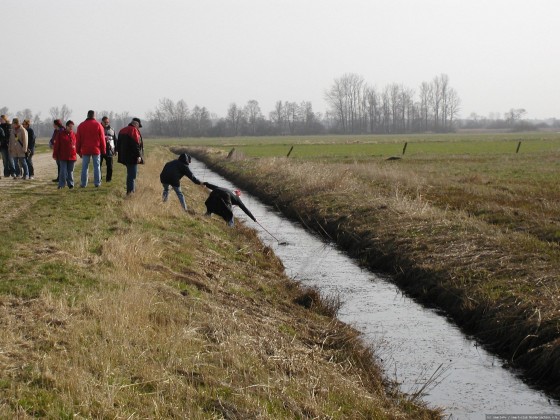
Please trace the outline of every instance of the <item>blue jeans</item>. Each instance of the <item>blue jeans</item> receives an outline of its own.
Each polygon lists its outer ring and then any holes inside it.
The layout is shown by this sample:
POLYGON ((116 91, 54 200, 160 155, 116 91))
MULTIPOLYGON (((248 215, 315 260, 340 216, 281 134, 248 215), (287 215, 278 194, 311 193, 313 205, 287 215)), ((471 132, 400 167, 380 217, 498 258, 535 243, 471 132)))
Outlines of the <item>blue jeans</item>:
MULTIPOLYGON (((171 186, 177 195, 177 196, 182 207, 186 212, 187 208, 187 207, 185 199, 180 186, 176 187, 175 186, 171 186)), ((168 198, 170 184, 163 184, 163 192, 162 196, 163 202, 166 202, 168 198)))
POLYGON ((127 190, 127 194, 129 194, 135 192, 135 182, 138 172, 138 164, 126 164, 127 170, 126 186, 127 190))
POLYGON ((97 188, 101 184, 100 169, 100 155, 82 155, 82 163, 81 180, 80 187, 86 187, 88 183, 88 167, 91 158, 92 162, 94 175, 94 184, 97 188))
POLYGON ((30 177, 34 176, 34 169, 32 157, 34 156, 31 153, 30 155, 26 157, 26 159, 28 167, 29 175, 30 177))
POLYGON ((23 168, 23 177, 26 177, 25 178, 29 176, 29 172, 27 164, 27 161, 25 157, 14 157, 13 159, 15 171, 13 172, 17 175, 15 176, 20 176, 21 172, 21 168, 23 168))
POLYGON ((75 163, 75 161, 67 161, 62 160, 58 162, 60 163, 60 170, 58 178, 59 179, 58 186, 59 188, 63 188, 66 184, 70 188, 74 188, 74 178, 73 174, 75 163))
POLYGON ((2 155, 3 167, 3 172, 5 177, 9 177, 10 176, 15 175, 15 171, 14 162, 12 158, 10 156, 7 148, 4 148, 0 149, 2 155))

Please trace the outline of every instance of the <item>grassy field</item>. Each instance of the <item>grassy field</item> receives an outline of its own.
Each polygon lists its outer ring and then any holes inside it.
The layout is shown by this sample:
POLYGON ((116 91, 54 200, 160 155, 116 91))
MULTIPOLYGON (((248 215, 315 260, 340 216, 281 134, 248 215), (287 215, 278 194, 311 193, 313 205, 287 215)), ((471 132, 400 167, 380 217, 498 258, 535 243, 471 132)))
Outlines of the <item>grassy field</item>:
POLYGON ((286 157, 290 152, 290 159, 325 159, 337 161, 344 160, 366 160, 394 156, 399 157, 403 156, 404 145, 407 144, 404 156, 408 158, 432 156, 473 155, 515 155, 520 141, 519 154, 556 152, 560 151, 560 133, 536 133, 462 134, 403 135, 359 136, 301 136, 251 137, 183 139, 156 139, 150 140, 156 144, 216 147, 228 152, 233 148, 249 157, 286 157))
POLYGON ((337 302, 321 299, 315 291, 304 290, 284 276, 282 266, 269 249, 260 243, 255 233, 240 223, 233 229, 227 228, 221 219, 202 217, 205 189, 186 183, 187 203, 199 214, 185 215, 174 195, 163 205, 158 175, 165 160, 173 158, 172 153, 151 144, 146 165, 141 167, 137 194, 125 198, 123 168, 118 164, 111 184, 94 187, 58 190, 51 181, 55 166, 49 156, 36 156, 37 175, 34 181, 0 179, 0 237, 0 418, 194 418, 438 418, 438 413, 423 409, 383 380, 370 348, 364 346, 357 332, 333 318, 337 302))
MULTIPOLYGON (((321 232, 326 232, 372 269, 392 272, 397 282, 428 304, 442 307, 462 325, 504 356, 514 365, 524 367, 529 374, 540 379, 554 393, 560 393, 560 315, 560 140, 557 134, 527 135, 478 136, 469 142, 462 136, 437 136, 434 142, 427 138, 409 145, 405 156, 398 160, 388 160, 381 154, 357 154, 358 158, 351 158, 353 148, 376 147, 370 143, 296 145, 293 150, 306 149, 300 156, 280 157, 277 144, 216 146, 210 149, 196 149, 190 145, 186 147, 250 190, 321 232), (225 155, 233 146, 236 150, 228 160, 225 155), (519 154, 514 152, 520 140, 522 144, 519 154), (427 152, 413 152, 424 146, 427 152)), ((381 147, 403 144, 405 139, 392 138, 381 147)), ((189 139, 177 143, 188 144, 189 139)))

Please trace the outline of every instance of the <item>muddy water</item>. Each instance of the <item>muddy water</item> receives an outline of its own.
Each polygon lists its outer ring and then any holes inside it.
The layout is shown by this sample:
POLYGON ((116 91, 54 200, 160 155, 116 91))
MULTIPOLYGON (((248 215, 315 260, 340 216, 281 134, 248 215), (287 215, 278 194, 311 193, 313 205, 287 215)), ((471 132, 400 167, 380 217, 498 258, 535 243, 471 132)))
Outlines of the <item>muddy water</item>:
MULTIPOLYGON (((243 190, 242 199, 260 223, 270 234, 246 217, 242 211, 235 207, 235 215, 260 232, 261 239, 272 248, 282 261, 289 276, 306 285, 318 287, 323 295, 335 294, 341 297, 343 303, 338 317, 363 332, 366 340, 371 343, 382 362, 387 376, 400 382, 403 391, 409 393, 423 392, 423 400, 434 406, 444 407, 448 419, 485 419, 487 414, 512 414, 551 415, 545 418, 560 419, 560 405, 542 393, 529 387, 512 371, 503 367, 504 361, 488 353, 444 317, 433 310, 424 308, 402 294, 393 284, 357 266, 355 262, 335 247, 290 221, 243 190), (278 243, 287 242, 287 246, 278 243)), ((194 159, 190 167, 198 178, 221 186, 235 188, 232 184, 194 159)))

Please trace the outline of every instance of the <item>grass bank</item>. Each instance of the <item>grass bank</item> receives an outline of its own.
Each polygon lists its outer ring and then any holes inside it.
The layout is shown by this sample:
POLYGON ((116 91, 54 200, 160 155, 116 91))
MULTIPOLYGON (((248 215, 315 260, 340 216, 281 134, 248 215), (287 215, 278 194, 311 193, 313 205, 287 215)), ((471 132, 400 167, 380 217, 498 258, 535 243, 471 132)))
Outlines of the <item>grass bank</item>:
POLYGON ((439 418, 438 413, 426 409, 397 392, 381 376, 371 350, 363 344, 358 333, 332 316, 336 311, 336 302, 322 299, 313 291, 305 290, 285 277, 281 263, 258 239, 255 233, 241 224, 230 230, 220 219, 201 217, 206 191, 190 183, 184 185, 188 203, 198 215, 184 215, 174 195, 163 205, 158 175, 164 162, 174 156, 156 147, 149 152, 148 163, 140 168, 138 193, 125 198, 123 168, 118 164, 112 183, 96 187, 58 190, 47 178, 26 184, 6 179, 0 211, 0 418, 279 418, 439 418))
POLYGON ((559 168, 557 152, 506 158, 494 155, 482 157, 440 156, 397 161, 373 160, 352 163, 280 158, 249 158, 236 152, 228 159, 223 151, 215 149, 189 149, 190 152, 250 191, 321 233, 329 236, 372 269, 391 273, 396 282, 426 304, 443 308, 465 329, 475 334, 493 350, 505 357, 511 365, 523 368, 527 375, 558 397, 560 393, 560 251, 558 240, 560 213, 557 175, 559 168))

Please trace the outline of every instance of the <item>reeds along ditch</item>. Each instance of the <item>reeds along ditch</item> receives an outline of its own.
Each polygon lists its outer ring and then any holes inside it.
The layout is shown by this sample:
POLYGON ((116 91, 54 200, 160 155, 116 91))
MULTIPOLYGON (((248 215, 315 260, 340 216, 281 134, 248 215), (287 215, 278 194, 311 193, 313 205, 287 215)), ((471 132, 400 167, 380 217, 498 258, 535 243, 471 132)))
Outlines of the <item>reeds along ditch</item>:
MULTIPOLYGON (((239 222, 234 229, 226 228, 222 222, 201 216, 206 192, 193 185, 188 187, 188 200, 199 214, 186 216, 177 202, 161 203, 161 185, 157 176, 168 154, 153 152, 140 172, 137 194, 124 198, 124 173, 117 173, 112 185, 99 189, 77 189, 60 195, 56 189, 31 196, 49 200, 28 214, 35 227, 30 235, 6 236, 7 248, 25 247, 34 256, 32 268, 48 267, 43 289, 31 298, 0 294, 0 418, 140 417, 145 418, 337 418, 438 418, 437 411, 427 410, 385 385, 370 352, 356 331, 332 318, 337 309, 337 300, 322 299, 315 291, 302 289, 283 275, 282 265, 258 239, 256 233, 239 222), (75 216, 61 225, 42 213, 53 214, 61 207, 85 214, 88 218, 75 216), (61 286, 62 278, 73 280, 83 277, 88 283, 73 281, 61 286), (37 237, 50 239, 48 248, 37 237)), ((22 259, 12 259, 13 267, 30 283, 37 281, 36 272, 21 270, 22 259)), ((15 194, 6 206, 27 206, 27 196, 15 194)))
POLYGON ((374 271, 383 271, 392 274, 395 281, 410 293, 427 304, 445 309, 465 330, 476 335, 514 366, 523 368, 525 373, 556 396, 560 395, 560 334, 558 327, 560 320, 560 294, 558 282, 560 275, 560 252, 556 244, 543 241, 529 233, 510 229, 452 206, 438 205, 426 198, 430 193, 423 180, 415 176, 414 169, 379 166, 373 169, 362 164, 321 163, 289 160, 285 158, 246 159, 240 154, 228 158, 214 150, 189 148, 188 152, 237 184, 268 203, 281 209, 288 216, 331 238, 374 271))

